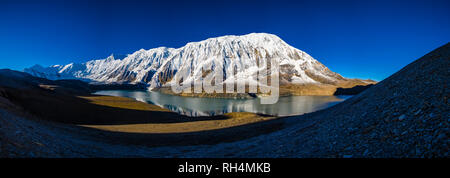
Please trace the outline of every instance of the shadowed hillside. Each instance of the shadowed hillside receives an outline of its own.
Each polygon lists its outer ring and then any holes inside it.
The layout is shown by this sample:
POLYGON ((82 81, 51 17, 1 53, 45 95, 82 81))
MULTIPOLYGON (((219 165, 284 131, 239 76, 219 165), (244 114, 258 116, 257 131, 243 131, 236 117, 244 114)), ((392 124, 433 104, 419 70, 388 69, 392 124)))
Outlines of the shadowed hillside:
POLYGON ((358 85, 354 87, 350 88, 337 88, 333 95, 356 95, 360 93, 365 90, 374 85, 375 84, 371 84, 367 85, 364 86, 362 85, 358 85))
POLYGON ((25 73, 9 70, 0 70, 0 132, 1 148, 0 157, 12 157, 30 154, 37 152, 35 156, 45 156, 43 152, 35 150, 41 146, 46 146, 45 152, 57 152, 56 147, 68 146, 74 151, 63 155, 72 156, 81 148, 61 140, 66 136, 75 137, 69 142, 74 142, 81 138, 87 138, 91 141, 130 145, 128 144, 152 146, 214 144, 239 140, 278 130, 283 127, 282 123, 277 122, 262 122, 274 118, 252 113, 229 113, 221 116, 203 117, 189 117, 178 114, 158 106, 141 102, 128 98, 109 96, 91 95, 91 86, 85 82, 74 80, 61 80, 55 81, 34 77, 25 73), (246 132, 252 130, 251 134, 246 132), (8 156, 4 154, 12 154, 8 156))

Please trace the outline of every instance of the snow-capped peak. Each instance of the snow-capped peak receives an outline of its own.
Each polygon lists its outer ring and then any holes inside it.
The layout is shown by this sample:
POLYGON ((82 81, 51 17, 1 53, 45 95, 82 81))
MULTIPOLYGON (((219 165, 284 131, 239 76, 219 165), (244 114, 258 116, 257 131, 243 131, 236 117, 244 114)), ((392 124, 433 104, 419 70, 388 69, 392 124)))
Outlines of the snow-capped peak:
MULTIPOLYGON (((255 74, 260 69, 257 64, 259 60, 272 59, 279 60, 280 64, 281 83, 320 83, 326 81, 331 82, 343 79, 340 75, 333 72, 304 52, 293 47, 286 43, 276 35, 265 33, 251 33, 246 35, 230 35, 212 38, 196 42, 191 42, 180 48, 174 48, 160 47, 147 50, 141 49, 129 55, 119 58, 112 55, 105 59, 93 60, 81 64, 73 63, 62 66, 51 66, 46 68, 33 66, 24 71, 36 76, 52 79, 76 78, 100 82, 119 82, 136 83, 141 82, 150 84, 152 88, 171 85, 173 84, 172 78, 179 74, 179 69, 188 69, 192 73, 197 73, 202 71, 202 67, 220 65, 226 78, 238 78, 242 81, 246 81, 250 82, 254 80, 255 74), (237 67, 243 70, 237 73, 232 70, 237 67)), ((190 81, 199 80, 198 76, 187 76, 185 81, 190 81)))

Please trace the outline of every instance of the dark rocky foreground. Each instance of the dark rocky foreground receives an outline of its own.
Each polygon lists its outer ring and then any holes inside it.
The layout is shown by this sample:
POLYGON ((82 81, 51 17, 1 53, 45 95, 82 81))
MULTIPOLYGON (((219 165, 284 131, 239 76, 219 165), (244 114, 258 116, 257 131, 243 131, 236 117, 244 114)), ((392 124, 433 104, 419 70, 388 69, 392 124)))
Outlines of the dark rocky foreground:
POLYGON ((446 44, 410 64, 395 74, 353 97, 328 109, 308 114, 286 118, 279 118, 287 128, 267 134, 229 143, 223 143, 212 145, 167 147, 150 147, 134 145, 110 144, 97 138, 87 137, 81 133, 87 131, 78 127, 34 120, 25 119, 26 115, 18 115, 8 111, 12 106, 6 101, 2 101, 4 109, 0 109, 0 145, 2 157, 133 157, 346 157, 449 157, 449 135, 450 107, 449 103, 450 91, 448 87, 450 80, 450 44, 446 44))

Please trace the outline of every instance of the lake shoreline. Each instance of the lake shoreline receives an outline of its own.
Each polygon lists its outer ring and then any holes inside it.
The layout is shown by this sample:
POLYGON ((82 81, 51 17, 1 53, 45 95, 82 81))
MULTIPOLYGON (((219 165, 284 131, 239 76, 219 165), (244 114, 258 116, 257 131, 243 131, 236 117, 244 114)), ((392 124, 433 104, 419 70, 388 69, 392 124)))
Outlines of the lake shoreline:
POLYGON ((104 91, 98 91, 92 94, 126 97, 134 99, 143 102, 156 105, 180 114, 192 117, 205 116, 219 116, 227 113, 240 112, 258 113, 261 114, 277 116, 287 116, 298 115, 308 113, 326 108, 343 101, 351 97, 351 95, 329 96, 281 96, 276 104, 270 105, 261 104, 259 98, 250 98, 246 99, 242 98, 220 98, 198 97, 190 97, 167 94, 159 91, 143 91, 121 90, 106 90, 104 91))

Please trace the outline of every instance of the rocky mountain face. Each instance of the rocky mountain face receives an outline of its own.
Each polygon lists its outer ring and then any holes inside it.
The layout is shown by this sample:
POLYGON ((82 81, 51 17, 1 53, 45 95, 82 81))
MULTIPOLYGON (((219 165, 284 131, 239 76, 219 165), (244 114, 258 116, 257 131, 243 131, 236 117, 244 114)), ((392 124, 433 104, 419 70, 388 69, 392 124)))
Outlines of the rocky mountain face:
MULTIPOLYGON (((81 79, 94 82, 109 83, 144 83, 149 84, 150 89, 169 87, 175 84, 187 84, 203 80, 208 74, 212 78, 224 77, 220 80, 225 84, 235 82, 243 82, 247 84, 258 82, 258 76, 265 68, 270 70, 263 77, 270 79, 271 71, 279 69, 280 85, 292 87, 292 85, 299 86, 331 86, 332 90, 338 87, 352 87, 356 85, 366 85, 375 82, 355 79, 347 79, 329 69, 306 53, 289 45, 275 35, 263 33, 253 33, 248 35, 238 36, 225 36, 213 38, 198 42, 191 42, 178 49, 162 47, 148 50, 141 49, 121 59, 117 59, 113 54, 106 59, 94 60, 79 64, 73 63, 66 65, 56 65, 48 67, 36 66, 23 70, 37 77, 52 79, 81 79), (271 69, 271 60, 277 61, 280 67, 271 69), (182 80, 171 80, 175 78, 182 80)), ((331 95, 335 91, 330 91, 325 95, 331 95)), ((296 94, 309 94, 307 92, 296 94)))

